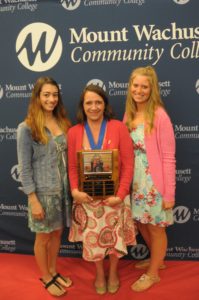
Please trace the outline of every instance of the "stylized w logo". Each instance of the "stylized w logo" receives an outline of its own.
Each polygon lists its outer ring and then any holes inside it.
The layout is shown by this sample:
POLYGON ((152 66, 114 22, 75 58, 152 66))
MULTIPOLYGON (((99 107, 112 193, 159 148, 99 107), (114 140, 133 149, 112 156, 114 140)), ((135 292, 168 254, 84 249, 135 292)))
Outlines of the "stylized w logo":
POLYGON ((175 222, 178 223, 185 223, 190 219, 191 213, 189 209, 187 207, 183 206, 179 206, 175 208, 173 212, 175 222))
POLYGON ((16 44, 16 51, 18 58, 23 65, 27 68, 31 70, 36 72, 45 71, 53 67, 57 63, 60 58, 62 51, 62 44, 61 39, 54 28, 44 23, 34 23, 25 27, 20 33, 17 39, 16 44))
POLYGON ((26 38, 24 42, 17 52, 17 55, 19 55, 22 50, 23 52, 23 49, 26 49, 27 51, 28 60, 31 67, 33 65, 36 60, 36 58, 39 54, 42 62, 46 62, 52 54, 53 52, 59 37, 57 33, 56 35, 49 50, 47 54, 46 48, 47 32, 45 32, 47 31, 43 32, 39 41, 34 51, 33 50, 33 45, 32 40, 33 42, 33 37, 32 33, 29 33, 26 38))
POLYGON ((79 2, 79 0, 61 0, 61 3, 65 3, 67 7, 76 5, 77 2, 79 2))
POLYGON ((91 79, 93 80, 88 81, 86 85, 89 86, 87 85, 93 84, 94 85, 98 85, 100 87, 106 92, 106 87, 103 81, 99 79, 91 79))
POLYGON ((132 247, 131 249, 131 253, 132 257, 134 257, 136 259, 142 259, 146 257, 149 253, 149 252, 148 248, 144 245, 143 244, 139 244, 137 245, 132 247))
POLYGON ((73 10, 75 9, 80 5, 81 1, 79 0, 61 0, 61 3, 64 8, 68 10, 73 10))
POLYGON ((18 170, 18 165, 16 165, 12 167, 11 171, 11 175, 14 180, 18 182, 22 181, 21 180, 20 177, 19 168, 18 170))

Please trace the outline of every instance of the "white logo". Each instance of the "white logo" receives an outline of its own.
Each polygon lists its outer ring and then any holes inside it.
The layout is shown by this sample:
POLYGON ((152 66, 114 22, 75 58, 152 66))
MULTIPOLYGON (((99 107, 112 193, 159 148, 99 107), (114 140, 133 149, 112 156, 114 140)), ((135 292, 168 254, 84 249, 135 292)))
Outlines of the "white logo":
POLYGON ((160 92, 161 96, 166 97, 171 93, 171 82, 169 80, 165 80, 167 81, 159 82, 160 92))
POLYGON ((15 252, 16 250, 16 240, 2 240, 1 238, 0 243, 0 249, 1 251, 10 252, 15 252))
POLYGON ((185 4, 189 2, 191 0, 173 0, 175 3, 180 4, 185 4))
POLYGON ((185 223, 189 220, 191 216, 191 212, 190 211, 187 207, 183 206, 179 206, 175 208, 174 207, 173 213, 174 217, 174 221, 177 223, 181 223, 179 224, 185 223))
POLYGON ((176 180, 177 182, 181 182, 185 184, 189 183, 191 181, 192 177, 192 169, 190 168, 186 168, 188 169, 177 169, 176 172, 176 180))
POLYGON ((86 85, 87 86, 91 84, 96 85, 98 85, 100 87, 106 92, 106 87, 102 80, 98 79, 93 79, 89 81, 86 85))
POLYGON ((137 245, 132 247, 131 250, 131 254, 133 258, 138 259, 143 259, 147 257, 149 253, 149 251, 147 247, 143 244, 139 244, 137 245))
POLYGON ((74 10, 78 8, 81 2, 80 0, 61 0, 61 3, 64 8, 68 10, 74 10))
POLYGON ((11 170, 11 175, 14 180, 18 182, 21 182, 20 176, 19 167, 18 165, 14 165, 11 170))
POLYGON ((24 66, 28 69, 35 72, 40 72, 48 70, 55 66, 59 60, 61 56, 62 52, 62 42, 60 37, 57 33, 55 29, 47 24, 43 23, 31 23, 22 29, 17 38, 16 43, 16 52, 19 60, 22 64, 24 66))
POLYGON ((197 93, 199 94, 199 78, 196 82, 195 86, 196 88, 197 93))
POLYGON ((3 93, 4 94, 2 86, 0 84, 0 99, 4 98, 3 97, 3 93))

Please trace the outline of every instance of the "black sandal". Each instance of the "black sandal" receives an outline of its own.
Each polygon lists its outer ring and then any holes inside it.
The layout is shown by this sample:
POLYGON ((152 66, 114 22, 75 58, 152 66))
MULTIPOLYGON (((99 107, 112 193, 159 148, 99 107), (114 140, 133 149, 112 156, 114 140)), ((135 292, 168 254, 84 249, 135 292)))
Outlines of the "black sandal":
POLYGON ((68 288, 72 285, 72 280, 68 277, 64 277, 59 273, 58 273, 54 275, 53 278, 58 284, 60 284, 65 287, 68 288), (60 278, 63 282, 65 284, 60 283, 62 282, 60 282, 56 280, 60 278))
POLYGON ((54 278, 48 282, 47 283, 41 278, 40 277, 40 282, 41 280, 45 288, 51 295, 56 296, 61 296, 65 294, 66 292, 59 284, 54 278), (50 287, 53 287, 53 285, 57 288, 53 291, 50 287))

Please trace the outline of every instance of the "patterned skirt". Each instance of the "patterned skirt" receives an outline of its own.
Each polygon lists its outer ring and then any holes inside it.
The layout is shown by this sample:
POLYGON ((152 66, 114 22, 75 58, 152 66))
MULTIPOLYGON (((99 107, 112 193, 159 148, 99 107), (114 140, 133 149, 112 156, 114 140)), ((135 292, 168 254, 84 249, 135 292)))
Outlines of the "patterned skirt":
POLYGON ((173 224, 173 213, 172 209, 164 210, 162 206, 163 198, 154 185, 151 175, 149 171, 149 166, 146 153, 146 149, 144 141, 144 127, 141 123, 136 129, 131 132, 131 136, 133 140, 134 144, 134 152, 135 156, 134 167, 134 173, 132 189, 132 205, 133 219, 143 224, 150 224, 155 225, 161 227, 166 227, 173 224))
POLYGON ((74 242, 83 241, 83 258, 88 261, 98 261, 104 259, 106 255, 115 254, 118 258, 128 254, 127 245, 136 245, 134 224, 133 223, 129 197, 126 197, 122 203, 113 207, 103 205, 105 204, 100 200, 93 201, 92 203, 76 204, 73 205, 73 213, 72 224, 69 235, 69 241, 74 242))
POLYGON ((63 228, 64 226, 64 202, 61 193, 60 194, 54 195, 40 195, 42 194, 37 195, 45 214, 45 216, 43 220, 38 220, 33 218, 32 216, 30 204, 28 207, 28 225, 30 229, 32 232, 43 233, 49 233, 63 228))

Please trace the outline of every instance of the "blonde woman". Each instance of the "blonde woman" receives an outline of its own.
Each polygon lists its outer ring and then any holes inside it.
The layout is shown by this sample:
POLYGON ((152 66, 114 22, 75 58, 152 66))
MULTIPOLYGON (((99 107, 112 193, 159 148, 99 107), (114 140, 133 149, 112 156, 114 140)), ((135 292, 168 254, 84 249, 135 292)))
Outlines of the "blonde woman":
POLYGON ((70 278, 64 277, 57 272, 56 261, 60 246, 61 236, 64 225, 64 219, 69 227, 70 220, 69 209, 70 205, 67 190, 66 153, 67 147, 66 136, 70 123, 66 116, 66 113, 62 102, 58 84, 52 78, 46 77, 40 77, 34 85, 27 115, 24 122, 19 124, 17 132, 17 150, 21 179, 24 193, 28 196, 28 217, 30 230, 36 233, 34 248, 35 258, 41 273, 40 279, 48 292, 54 296, 60 296, 66 293, 65 288, 70 286, 72 282, 70 278), (66 216, 63 215, 66 210, 66 216))
POLYGON ((173 129, 170 119, 164 108, 163 104, 160 97, 157 74, 153 68, 149 66, 135 69, 132 73, 130 77, 126 103, 125 123, 127 123, 134 146, 135 163, 132 190, 132 206, 133 216, 138 228, 144 239, 150 251, 150 259, 142 261, 136 264, 136 268, 143 269, 147 271, 130 287, 135 291, 139 292, 147 289, 160 281, 159 270, 165 268, 163 261, 166 253, 167 243, 166 227, 173 224, 173 215, 172 211, 175 201, 175 141, 173 129))

